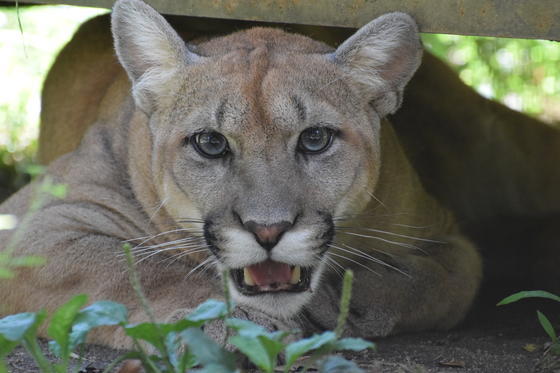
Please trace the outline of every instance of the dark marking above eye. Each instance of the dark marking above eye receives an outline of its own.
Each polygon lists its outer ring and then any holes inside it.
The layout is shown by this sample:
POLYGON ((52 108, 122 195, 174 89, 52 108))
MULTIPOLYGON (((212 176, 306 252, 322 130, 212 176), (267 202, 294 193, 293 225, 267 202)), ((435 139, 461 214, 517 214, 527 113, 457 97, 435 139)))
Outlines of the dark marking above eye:
POLYGON ((226 107, 227 107, 227 100, 224 98, 220 103, 216 111, 215 116, 216 123, 218 128, 221 128, 224 120, 226 107))
POLYGON ((306 110, 305 106, 299 97, 295 95, 291 97, 292 103, 293 103, 298 114, 298 117, 301 122, 305 122, 306 118, 306 110))

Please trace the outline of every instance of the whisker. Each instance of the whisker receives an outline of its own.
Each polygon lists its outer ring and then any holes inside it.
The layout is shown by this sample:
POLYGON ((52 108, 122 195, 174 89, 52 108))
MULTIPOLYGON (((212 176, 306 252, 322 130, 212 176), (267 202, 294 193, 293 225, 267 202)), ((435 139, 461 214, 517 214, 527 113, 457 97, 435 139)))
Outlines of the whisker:
POLYGON ((178 222, 189 223, 201 223, 201 224, 205 223, 205 221, 200 219, 188 218, 182 218, 177 220, 178 222))
MULTIPOLYGON (((149 253, 147 252, 143 253, 142 258, 135 262, 135 264, 138 264, 148 259, 149 258, 161 253, 169 251, 178 250, 179 250, 185 247, 172 247, 158 250, 153 252, 154 253, 149 253)), ((189 250, 194 250, 199 249, 199 247, 189 247, 189 250)))
POLYGON ((144 243, 153 239, 161 236, 167 234, 186 231, 189 232, 194 231, 198 231, 202 233, 202 231, 194 229, 195 228, 180 228, 172 230, 163 232, 162 232, 158 234, 129 239, 120 241, 124 243, 139 240, 145 240, 136 246, 138 246, 144 244, 144 243))
POLYGON ((372 228, 360 227, 359 227, 338 226, 334 228, 336 229, 355 229, 362 230, 379 233, 390 235, 398 237, 410 239, 425 242, 442 244, 446 244, 446 242, 435 240, 417 237, 401 234, 396 233, 372 228))
POLYGON ((209 257, 200 263, 190 271, 189 271, 185 277, 186 280, 189 277, 199 269, 204 266, 206 265, 210 265, 214 264, 218 262, 217 259, 211 256, 209 257))
MULTIPOLYGON (((183 248, 192 246, 199 245, 204 242, 202 241, 204 240, 192 240, 194 241, 176 242, 172 247, 180 248, 183 248)), ((132 251, 130 252, 135 256, 142 255, 143 253, 150 252, 156 250, 157 250, 157 248, 150 246, 143 246, 145 247, 136 248, 132 251)), ((122 257, 126 255, 127 254, 121 253, 116 255, 118 256, 116 257, 122 257)), ((164 248, 166 247, 164 246, 159 246, 164 248)), ((170 245, 165 245, 168 246, 170 245)))
POLYGON ((345 268, 333 259, 331 258, 327 255, 325 255, 320 259, 325 261, 323 262, 330 268, 342 279, 343 279, 343 273, 345 270, 345 268), (340 270, 341 268, 342 272, 340 270))
POLYGON ((388 210, 387 206, 378 198, 371 192, 370 192, 366 190, 366 193, 373 199, 381 205, 381 206, 387 210, 388 210))
MULTIPOLYGON (((135 257, 140 257, 151 254, 153 252, 160 252, 174 250, 185 249, 189 249, 201 246, 204 242, 194 242, 192 243, 184 244, 182 245, 180 244, 156 250, 149 248, 143 249, 136 252, 134 254, 135 257)), ((124 255, 119 255, 122 256, 124 255)))
POLYGON ((361 263, 347 257, 343 255, 341 255, 331 252, 329 252, 329 255, 331 255, 342 258, 345 260, 347 260, 356 264, 362 267, 376 275, 380 277, 382 277, 382 275, 369 267, 361 263))
POLYGON ((169 198, 164 198, 159 205, 151 215, 149 218, 149 219, 150 224, 157 213, 158 213, 160 209, 164 206, 168 199, 169 198))
POLYGON ((375 213, 364 213, 354 214, 342 215, 333 217, 333 221, 343 221, 362 217, 369 218, 382 218, 399 216, 406 215, 410 215, 411 213, 406 212, 402 212, 400 213, 385 214, 375 213))
POLYGON ((355 255, 362 258, 367 259, 373 262, 394 270, 410 278, 412 277, 409 274, 398 268, 378 258, 376 258, 357 249, 344 244, 349 250, 343 248, 335 245, 330 244, 330 247, 337 249, 350 254, 355 255))
MULTIPOLYGON (((375 248, 376 247, 368 247, 367 250, 371 250, 376 252, 387 256, 393 259, 397 258, 396 257, 395 255, 389 252, 375 248)), ((354 248, 350 246, 345 243, 342 243, 342 245, 350 249, 359 250, 360 252, 364 252, 359 249, 355 248, 354 248)))
POLYGON ((153 249, 167 246, 178 243, 184 243, 192 241, 199 241, 204 240, 204 237, 191 236, 189 237, 184 238, 176 240, 175 240, 153 245, 140 246, 136 246, 130 251, 134 251, 141 250, 147 248, 153 249))
POLYGON ((398 242, 390 240, 375 236, 360 234, 358 233, 341 231, 340 233, 343 234, 356 236, 360 237, 373 239, 378 240, 383 242, 410 249, 418 250, 419 251, 426 255, 429 255, 426 251, 419 247, 411 244, 403 243, 398 242))
POLYGON ((197 248, 196 250, 181 252, 173 255, 167 258, 161 260, 159 263, 164 264, 162 263, 169 262, 166 266, 166 268, 173 264, 174 263, 187 256, 203 252, 210 252, 209 248, 207 247, 200 247, 202 248, 197 248))
POLYGON ((402 224, 393 223, 392 225, 408 228, 415 229, 427 229, 431 227, 432 226, 416 226, 412 225, 402 224))

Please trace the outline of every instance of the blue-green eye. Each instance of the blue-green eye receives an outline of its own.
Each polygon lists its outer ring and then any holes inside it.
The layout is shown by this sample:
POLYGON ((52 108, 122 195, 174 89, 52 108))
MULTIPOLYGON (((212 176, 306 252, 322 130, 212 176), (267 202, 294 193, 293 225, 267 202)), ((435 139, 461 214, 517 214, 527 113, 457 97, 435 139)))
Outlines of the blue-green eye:
POLYGON ((211 131, 213 132, 201 132, 194 135, 191 139, 193 146, 198 153, 207 158, 217 158, 225 156, 229 150, 229 146, 226 138, 221 134, 217 132, 211 131))
POLYGON ((298 150, 303 153, 312 154, 320 153, 326 150, 331 145, 333 138, 333 130, 329 128, 325 127, 310 127, 301 132, 298 143, 298 150))

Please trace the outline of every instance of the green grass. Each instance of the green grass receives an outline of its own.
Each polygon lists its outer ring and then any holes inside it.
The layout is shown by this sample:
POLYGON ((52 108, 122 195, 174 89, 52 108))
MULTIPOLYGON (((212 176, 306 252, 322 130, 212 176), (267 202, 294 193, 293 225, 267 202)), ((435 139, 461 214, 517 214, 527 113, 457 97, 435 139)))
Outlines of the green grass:
MULTIPOLYGON (((544 291, 521 291, 505 298, 496 305, 500 306, 510 304, 524 299, 535 298, 540 298, 552 300, 560 303, 560 296, 544 291)), ((555 329, 549 319, 544 314, 537 310, 537 318, 543 329, 549 337, 551 343, 547 350, 557 355, 560 355, 560 340, 555 329)))

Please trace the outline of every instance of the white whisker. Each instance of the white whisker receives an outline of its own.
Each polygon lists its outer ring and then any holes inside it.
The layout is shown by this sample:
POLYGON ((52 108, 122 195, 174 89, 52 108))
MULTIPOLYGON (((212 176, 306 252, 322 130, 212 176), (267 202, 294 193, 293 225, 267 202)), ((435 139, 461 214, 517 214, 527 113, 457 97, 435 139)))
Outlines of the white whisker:
POLYGON ((186 280, 189 277, 199 269, 207 265, 213 265, 211 264, 217 263, 217 259, 211 256, 210 256, 195 267, 190 271, 189 271, 185 277, 186 280))
POLYGON ((158 213, 160 209, 164 206, 167 201, 167 198, 164 198, 159 205, 154 211, 149 218, 149 219, 150 224, 157 213, 158 213))
POLYGON ((357 265, 364 268, 374 274, 380 277, 382 277, 382 275, 369 267, 361 263, 347 257, 343 255, 341 255, 331 252, 329 252, 329 255, 331 255, 342 258, 356 264, 357 265))
POLYGON ((390 240, 375 236, 367 235, 351 232, 342 231, 339 233, 343 234, 361 237, 364 238, 368 238, 378 240, 387 243, 406 248, 411 249, 417 250, 421 252, 426 255, 429 255, 426 251, 419 247, 411 244, 403 243, 398 242, 390 240))
POLYGON ((348 248, 348 250, 338 246, 331 244, 330 247, 334 248, 347 253, 363 258, 396 271, 408 277, 412 277, 409 274, 394 266, 388 263, 387 263, 380 259, 372 256, 363 252, 358 249, 349 246, 345 244, 342 244, 348 248))
POLYGON ((192 228, 180 228, 172 230, 163 232, 162 232, 155 235, 152 235, 135 238, 125 240, 121 241, 121 242, 125 243, 133 241, 141 240, 145 240, 137 245, 138 246, 139 246, 150 240, 154 239, 163 235, 179 232, 198 232, 202 233, 202 231, 192 228))
POLYGON ((362 230, 379 233, 390 235, 398 237, 410 239, 418 241, 427 242, 431 243, 446 244, 446 242, 442 241, 435 240, 400 234, 388 231, 381 230, 372 228, 360 227, 354 227, 338 226, 334 228, 337 229, 355 229, 362 230))

